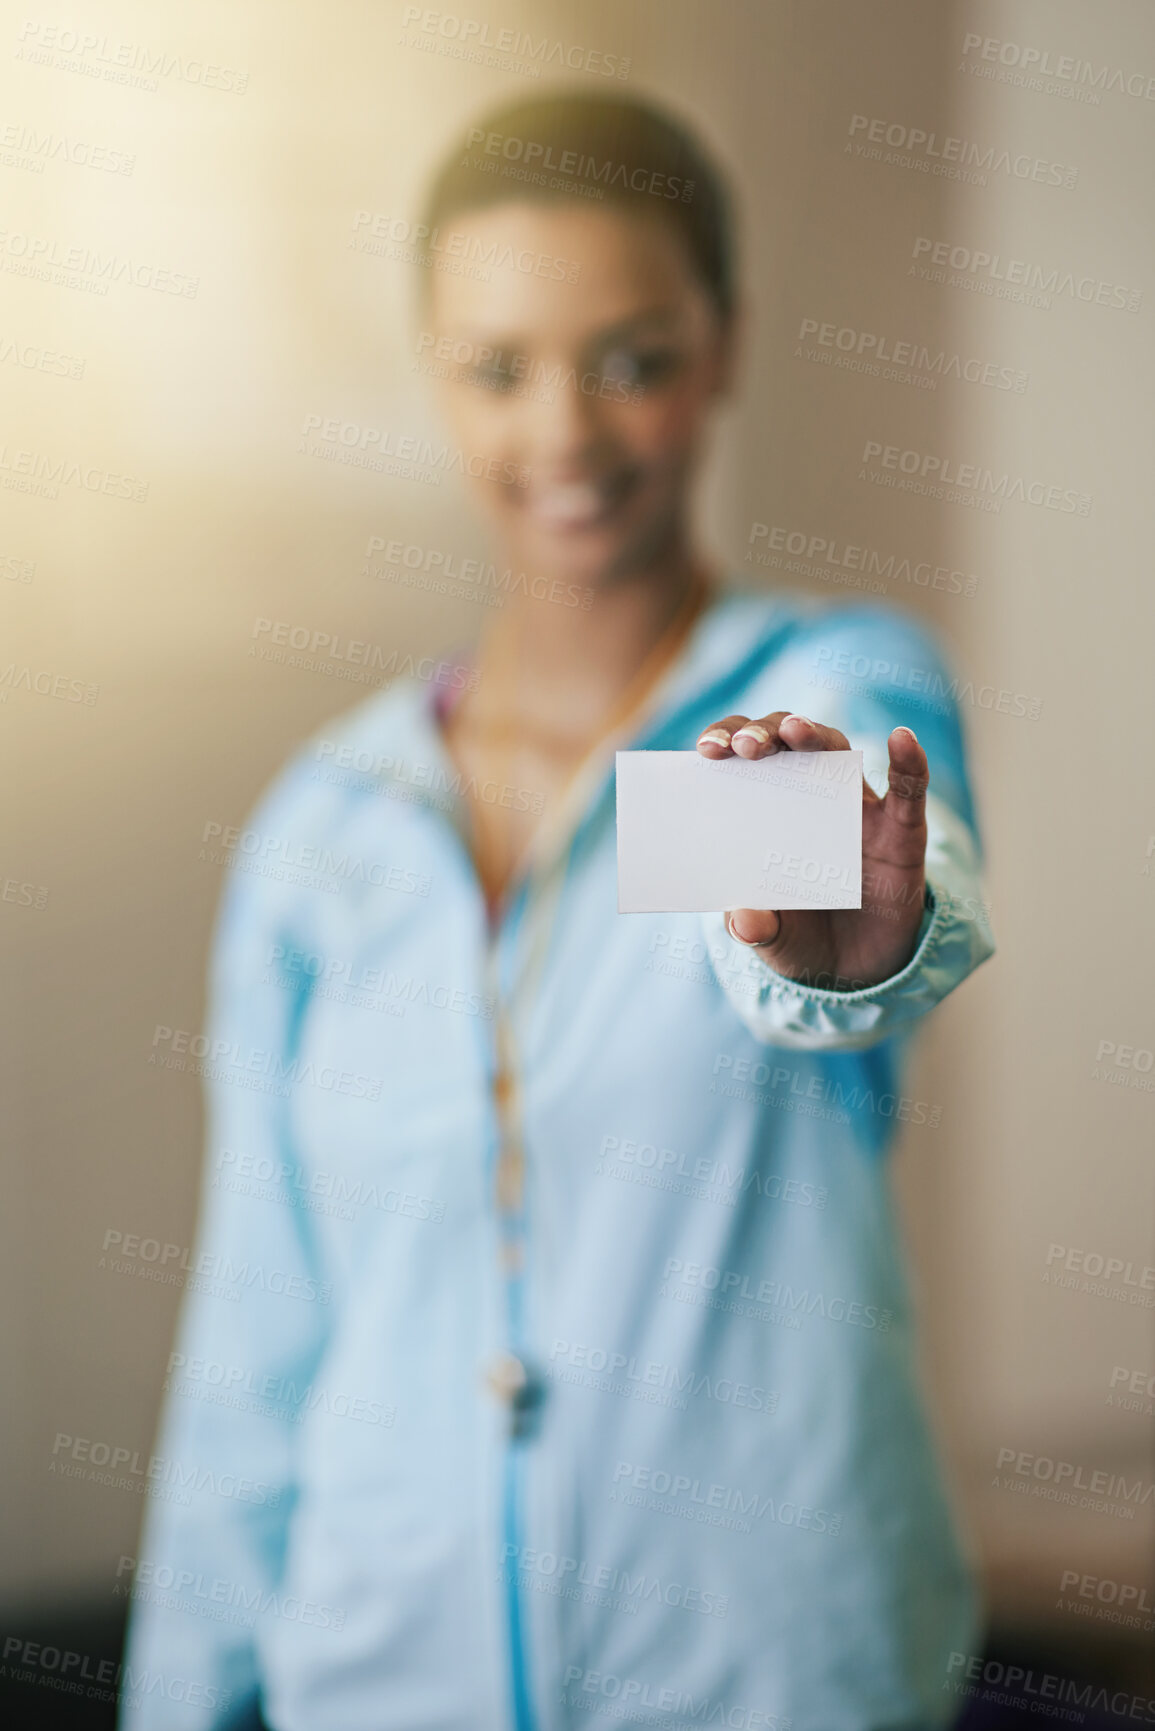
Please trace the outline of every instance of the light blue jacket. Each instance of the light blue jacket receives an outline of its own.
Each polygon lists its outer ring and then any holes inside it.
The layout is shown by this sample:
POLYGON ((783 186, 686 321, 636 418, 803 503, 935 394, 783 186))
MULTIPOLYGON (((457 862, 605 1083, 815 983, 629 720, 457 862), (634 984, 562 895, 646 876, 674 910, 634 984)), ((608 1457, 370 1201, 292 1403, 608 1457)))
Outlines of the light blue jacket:
MULTIPOLYGON (((953 685, 926 633, 889 607, 816 605, 729 589, 714 599, 629 738, 612 738, 575 792, 572 820, 546 807, 537 866, 511 899, 492 944, 427 683, 392 687, 322 730, 281 773, 234 844, 213 966, 211 1023, 201 1039, 160 1034, 157 1062, 203 1068, 211 1104, 202 1214, 137 1563, 122 1724, 132 1731, 252 1724, 259 1696, 274 1731, 558 1731, 602 1723, 889 1731, 948 1723, 948 1655, 975 1650, 976 1610, 917 1389, 914 1336, 885 1156, 901 1121, 913 1125, 920 1157, 935 1159, 940 1107, 903 1091, 904 1036, 992 950, 953 685), (687 749, 718 716, 792 708, 843 728, 877 780, 892 726, 913 726, 931 762, 929 899, 915 956, 898 976, 865 991, 810 989, 782 979, 711 916, 617 914, 613 749, 687 749), (501 1019, 510 1029, 525 1168, 522 1239, 495 1203, 500 1132, 493 1074, 501 1019), (531 1378, 519 1433, 495 1387, 512 1353, 531 1378)), ((533 798, 493 786, 481 798, 533 798)))

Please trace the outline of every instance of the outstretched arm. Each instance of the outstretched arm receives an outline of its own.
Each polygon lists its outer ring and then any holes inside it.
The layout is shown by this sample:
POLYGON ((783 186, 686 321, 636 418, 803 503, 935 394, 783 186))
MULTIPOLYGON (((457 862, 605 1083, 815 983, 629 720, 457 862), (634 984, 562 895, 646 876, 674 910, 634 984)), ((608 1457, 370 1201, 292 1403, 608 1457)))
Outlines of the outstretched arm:
MULTIPOLYGON (((906 695, 872 683, 836 707, 842 726, 816 722, 794 710, 779 709, 760 716, 728 715, 704 729, 697 746, 703 757, 757 759, 783 751, 864 750, 862 908, 834 910, 732 910, 703 917, 718 978, 740 1017, 761 1041, 799 1049, 853 1050, 908 1029, 994 951, 982 885, 979 847, 970 815, 957 719, 946 703, 919 710, 906 695), (930 756, 906 719, 908 715, 926 729, 930 756)), ((932 646, 903 623, 906 652, 939 672, 932 646)), ((787 668, 778 688, 799 685, 796 671, 787 668)))

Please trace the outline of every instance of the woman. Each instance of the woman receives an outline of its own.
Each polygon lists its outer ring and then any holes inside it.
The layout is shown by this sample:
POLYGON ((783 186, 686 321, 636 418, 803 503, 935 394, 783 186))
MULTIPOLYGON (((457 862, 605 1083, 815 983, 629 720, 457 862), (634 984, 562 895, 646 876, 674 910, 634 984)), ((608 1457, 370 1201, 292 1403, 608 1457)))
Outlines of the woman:
POLYGON ((512 573, 507 604, 489 615, 468 678, 391 688, 322 732, 274 783, 250 830, 329 862, 332 884, 238 873, 225 901, 213 970, 213 1036, 229 1054, 213 1087, 201 1245, 210 1282, 188 1300, 161 1444, 164 1481, 189 1499, 154 1503, 137 1570, 130 1666, 195 1684, 180 1704, 139 1691, 130 1727, 267 1723, 279 1731, 557 1730, 607 1715, 657 1724, 785 1725, 835 1731, 944 1724, 949 1654, 973 1648, 974 1610, 917 1392, 911 1319, 884 1160, 896 1119, 929 1115, 901 1095, 901 1048, 921 1017, 990 953, 959 728, 950 706, 869 678, 833 692, 818 681, 841 653, 927 669, 924 689, 943 690, 937 652, 915 625, 879 606, 830 609, 724 586, 697 547, 689 502, 707 426, 734 370, 736 304, 728 202, 714 166, 682 126, 643 103, 566 96, 509 106, 471 130, 435 181, 426 218, 442 255, 487 265, 430 272, 421 345, 439 364, 441 402, 512 573), (708 758, 847 748, 866 755, 861 910, 620 916, 616 911, 614 749, 694 749, 708 758))

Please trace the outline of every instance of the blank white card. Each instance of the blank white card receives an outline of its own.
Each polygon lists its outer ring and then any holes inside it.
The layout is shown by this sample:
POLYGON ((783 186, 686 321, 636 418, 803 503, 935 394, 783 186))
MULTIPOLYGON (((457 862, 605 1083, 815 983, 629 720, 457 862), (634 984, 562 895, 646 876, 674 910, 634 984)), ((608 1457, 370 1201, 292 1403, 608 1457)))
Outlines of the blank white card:
POLYGON ((733 757, 711 762, 696 751, 634 751, 617 753, 618 912, 707 912, 744 908, 780 910, 861 907, 862 751, 784 752, 753 762, 733 757))

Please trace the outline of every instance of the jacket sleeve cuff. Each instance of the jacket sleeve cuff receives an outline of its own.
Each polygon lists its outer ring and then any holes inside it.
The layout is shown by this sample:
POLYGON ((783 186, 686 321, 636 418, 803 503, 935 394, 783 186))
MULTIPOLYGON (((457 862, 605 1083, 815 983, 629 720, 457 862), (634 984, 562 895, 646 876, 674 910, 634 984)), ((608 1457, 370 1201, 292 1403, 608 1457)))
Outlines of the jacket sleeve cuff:
POLYGON ((982 903, 959 898, 928 864, 927 896, 914 953, 900 972, 874 985, 854 991, 797 982, 779 974, 753 950, 728 934, 723 913, 704 915, 712 956, 725 958, 716 968, 718 979, 741 1018, 760 1041, 794 1049, 860 1050, 908 1029, 995 951, 982 903))

